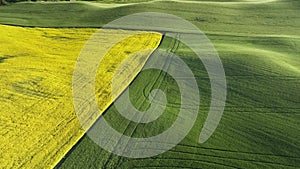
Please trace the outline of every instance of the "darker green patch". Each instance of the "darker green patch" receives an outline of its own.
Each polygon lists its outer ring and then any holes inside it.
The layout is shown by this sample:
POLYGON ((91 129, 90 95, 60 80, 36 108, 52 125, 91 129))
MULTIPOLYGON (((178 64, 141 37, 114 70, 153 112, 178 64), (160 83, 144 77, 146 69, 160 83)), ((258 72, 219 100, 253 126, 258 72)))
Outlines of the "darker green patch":
POLYGON ((129 51, 124 51, 124 53, 128 55, 132 53, 129 51))
POLYGON ((199 22, 215 22, 218 20, 215 18, 208 18, 196 17, 194 20, 194 21, 199 22))
POLYGON ((6 60, 14 57, 16 56, 8 56, 4 55, 6 56, 1 56, 0 59, 0 63, 2 63, 6 60))

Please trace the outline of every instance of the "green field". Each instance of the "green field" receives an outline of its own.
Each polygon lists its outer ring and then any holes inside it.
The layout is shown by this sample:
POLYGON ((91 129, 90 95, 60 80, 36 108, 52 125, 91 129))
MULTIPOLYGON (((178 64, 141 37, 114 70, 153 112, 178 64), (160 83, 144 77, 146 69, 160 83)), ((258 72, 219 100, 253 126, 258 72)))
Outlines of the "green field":
MULTIPOLYGON (((299 70, 295 71, 277 63, 282 61, 277 57, 289 53, 289 58, 298 62, 290 61, 299 68, 299 60, 296 53, 286 50, 276 51, 278 47, 267 46, 263 43, 275 43, 282 47, 288 45, 289 40, 283 41, 277 38, 249 38, 225 36, 211 36, 216 42, 217 49, 221 54, 227 76, 228 88, 228 95, 226 107, 222 120, 216 132, 205 144, 197 144, 199 133, 208 111, 210 89, 207 75, 203 66, 189 49, 181 45, 174 51, 194 70, 202 96, 200 115, 194 128, 182 142, 171 150, 159 156, 145 159, 133 159, 118 157, 100 148, 87 137, 83 138, 62 164, 61 168, 67 168, 74 166, 81 168, 87 166, 91 168, 157 168, 242 168, 296 168, 300 165, 299 154, 299 105, 299 70), (253 47, 249 42, 257 44, 253 47), (223 45, 225 40, 228 45, 223 45)), ((145 125, 141 125, 128 121, 118 114, 113 105, 104 116, 117 131, 133 137, 142 137, 155 135, 168 128, 176 117, 179 109, 171 105, 178 103, 179 92, 173 79, 157 71, 147 71, 140 74, 131 86, 132 97, 136 107, 142 110, 149 106, 143 93, 144 88, 148 92, 155 88, 160 88, 166 92, 170 103, 169 107, 156 122, 145 125)), ((171 39, 163 40, 162 48, 169 46, 171 39)), ((299 40, 294 40, 294 44, 300 45, 299 40)))
MULTIPOLYGON (((176 15, 190 21, 201 29, 210 39, 219 53, 225 70, 227 83, 227 98, 225 111, 219 126, 211 138, 203 144, 198 143, 199 135, 209 109, 210 99, 210 83, 204 66, 194 53, 187 47, 181 43, 171 38, 164 38, 160 46, 161 49, 166 49, 176 54, 186 62, 196 76, 201 96, 201 106, 196 124, 186 138, 170 151, 154 157, 142 159, 132 159, 117 156, 102 149, 85 135, 57 166, 57 168, 248 168, 299 168, 300 164, 300 32, 300 0, 282 0, 261 2, 257 1, 249 2, 235 0, 234 3, 218 2, 216 0, 212 3, 205 1, 194 2, 172 1, 161 1, 126 4, 107 4, 83 2, 35 3, 18 3, 0 7, 0 23, 13 25, 47 27, 99 27, 119 17, 138 12, 162 12, 176 15)), ((165 91, 169 102, 165 111, 161 117, 153 123, 145 124, 139 124, 127 120, 119 114, 113 105, 105 112, 104 117, 116 130, 132 137, 142 137, 155 135, 170 127, 178 113, 180 98, 178 86, 168 74, 155 70, 149 70, 140 73, 130 87, 130 95, 133 103, 139 110, 145 110, 149 105, 147 98, 151 90, 158 88, 165 91)))

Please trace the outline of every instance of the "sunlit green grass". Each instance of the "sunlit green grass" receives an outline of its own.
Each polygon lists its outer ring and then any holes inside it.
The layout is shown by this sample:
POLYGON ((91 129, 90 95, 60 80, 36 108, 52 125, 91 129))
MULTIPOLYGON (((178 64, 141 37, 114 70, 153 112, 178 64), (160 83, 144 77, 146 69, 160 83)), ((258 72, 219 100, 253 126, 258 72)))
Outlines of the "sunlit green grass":
POLYGON ((100 27, 113 20, 126 15, 139 12, 159 12, 173 14, 183 18, 195 24, 204 32, 219 33, 226 33, 250 35, 288 35, 292 36, 299 35, 298 29, 300 26, 299 19, 300 15, 299 8, 300 4, 299 1, 287 0, 282 0, 273 2, 260 4, 242 4, 244 3, 229 5, 231 4, 198 4, 162 1, 148 3, 134 4, 122 6, 112 5, 110 7, 96 3, 70 2, 48 3, 43 2, 33 3, 19 3, 0 7, 0 23, 28 26, 55 27, 100 27))

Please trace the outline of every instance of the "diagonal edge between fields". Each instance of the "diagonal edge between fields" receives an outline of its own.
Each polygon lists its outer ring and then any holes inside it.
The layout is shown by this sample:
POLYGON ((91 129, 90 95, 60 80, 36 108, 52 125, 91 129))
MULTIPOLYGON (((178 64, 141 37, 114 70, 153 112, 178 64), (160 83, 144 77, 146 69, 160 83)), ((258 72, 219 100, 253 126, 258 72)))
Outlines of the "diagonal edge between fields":
MULTIPOLYGON (((141 67, 139 71, 138 70, 134 76, 134 77, 116 98, 111 101, 111 103, 107 104, 107 105, 103 112, 99 114, 95 121, 91 123, 92 124, 88 127, 89 129, 89 130, 85 132, 88 132, 101 117, 106 114, 106 110, 108 110, 114 103, 128 88, 135 80, 141 72, 144 67, 148 62, 150 57, 151 57, 155 50, 157 50, 161 45, 165 37, 165 35, 163 32, 160 40, 158 44, 147 57, 145 62, 144 63, 141 67)), ((58 161, 54 163, 54 165, 52 168, 58 169, 64 162, 68 157, 75 149, 80 143, 86 134, 87 133, 84 133, 80 135, 73 145, 71 145, 68 151, 66 151, 65 155, 58 161)), ((159 33, 161 33, 160 31, 159 33)))

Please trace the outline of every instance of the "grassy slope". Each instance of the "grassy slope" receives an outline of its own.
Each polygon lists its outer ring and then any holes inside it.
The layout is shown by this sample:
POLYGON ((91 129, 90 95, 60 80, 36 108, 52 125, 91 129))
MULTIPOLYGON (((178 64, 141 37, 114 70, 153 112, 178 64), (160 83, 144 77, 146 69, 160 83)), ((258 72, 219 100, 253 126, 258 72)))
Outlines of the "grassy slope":
MULTIPOLYGON (((299 136, 298 132, 299 116, 299 108, 298 104, 299 96, 297 89, 299 86, 299 73, 281 67, 281 69, 274 69, 273 63, 266 67, 264 63, 270 63, 274 59, 269 59, 264 62, 260 59, 262 57, 259 53, 250 55, 246 52, 242 51, 229 51, 232 49, 223 46, 217 47, 221 54, 227 74, 228 86, 229 84, 227 106, 223 119, 217 131, 211 139, 206 143, 202 145, 197 144, 197 140, 201 125, 207 111, 209 91, 209 84, 207 80, 207 76, 200 62, 184 47, 180 46, 176 53, 179 55, 193 68, 195 75, 199 76, 198 81, 202 94, 202 107, 199 118, 196 125, 186 139, 169 152, 153 158, 138 160, 117 157, 101 149, 96 145, 86 136, 63 164, 61 168, 67 168, 75 165, 79 168, 86 166, 90 168, 104 167, 113 168, 117 167, 130 168, 136 168, 149 166, 156 167, 162 167, 171 166, 179 168, 183 167, 192 166, 195 168, 228 166, 247 168, 263 167, 270 168, 294 168, 299 165, 299 136), (247 61, 244 57, 248 57, 247 61)), ((138 137, 143 135, 143 129, 149 133, 154 135, 169 127, 172 120, 176 114, 176 109, 169 107, 165 115, 161 117, 157 123, 151 124, 145 126, 127 122, 116 111, 113 106, 106 113, 104 117, 111 122, 110 124, 120 131, 126 131, 125 134, 138 137)), ((154 88, 159 86, 166 91, 169 97, 176 100, 178 95, 178 91, 174 93, 177 85, 173 85, 172 80, 164 76, 158 76, 160 72, 143 72, 133 84, 132 89, 133 95, 141 96, 146 81, 157 82, 153 84, 154 88), (153 76, 153 80, 148 78, 153 76), (168 92, 172 88, 173 92, 168 92)), ((258 38, 248 38, 244 41, 239 38, 226 37, 222 37, 222 41, 218 41, 221 45, 225 39, 233 45, 239 40, 238 44, 248 45, 249 41, 258 44, 264 39, 258 38)), ((256 50, 266 46, 263 45, 254 47, 248 47, 252 50, 256 50)), ((143 106, 136 105, 142 109, 148 106, 144 102, 143 106)), ((290 54, 291 58, 296 58, 296 53, 290 54)), ((273 42, 282 43, 281 40, 274 39, 273 42)), ((132 102, 140 103, 141 98, 132 102)), ((166 39, 163 45, 169 46, 166 39)), ((212 37, 212 39, 220 38, 220 36, 212 37)), ((300 42, 296 41, 298 47, 300 42)), ((289 50, 279 52, 285 53, 289 50)))
POLYGON ((71 3, 22 3, 9 6, 2 6, 0 9, 0 23, 13 24, 26 26, 57 27, 98 27, 121 16, 133 13, 149 11, 154 12, 164 12, 177 15, 197 25, 202 31, 218 33, 225 32, 235 34, 242 34, 250 35, 254 34, 299 35, 298 27, 300 26, 299 19, 299 1, 294 1, 280 1, 272 3, 258 4, 242 4, 238 5, 214 4, 196 4, 173 2, 160 2, 144 3, 118 7, 106 8, 102 8, 96 3, 83 3, 79 2, 71 3))
MULTIPOLYGON (((93 143, 88 137, 84 137, 60 167, 65 168, 113 168, 117 167, 124 168, 168 167, 179 168, 189 167, 196 168, 216 167, 229 168, 295 168, 300 165, 300 141, 299 128, 300 118, 299 111, 300 63, 299 59, 300 33, 298 27, 300 26, 299 1, 281 1, 272 3, 258 4, 223 5, 213 4, 185 4, 173 2, 159 2, 110 8, 100 8, 95 6, 79 3, 68 4, 71 8, 61 4, 18 4, 0 8, 0 22, 4 23, 37 26, 99 26, 120 16, 136 12, 151 11, 166 12, 180 16, 194 23, 202 30, 207 33, 217 49, 224 65, 228 83, 228 95, 227 106, 221 122, 216 132, 210 140, 204 144, 197 144, 199 133, 208 110, 209 84, 204 68, 189 49, 182 45, 174 52, 185 60, 193 70, 195 74, 199 76, 198 81, 202 94, 202 102, 201 115, 192 131, 180 144, 170 151, 156 157, 145 159, 131 159, 118 157, 103 150, 93 143), (62 11, 63 15, 58 11, 62 11)), ((126 128, 126 135, 141 136, 143 128, 147 128, 147 133, 154 134, 162 131, 170 125, 170 119, 175 118, 177 111, 173 108, 169 108, 162 118, 151 128, 126 121, 122 123, 117 123, 125 120, 116 111, 112 106, 106 113, 105 117, 120 131, 126 128)), ((168 76, 161 75, 156 71, 141 73, 133 84, 132 94, 140 96, 145 82, 150 77, 154 77, 152 81, 154 87, 160 86, 163 90, 171 89, 176 90, 176 86, 168 76)), ((161 48, 170 48, 174 42, 170 39, 165 39, 161 48)), ((176 101, 178 94, 169 92, 169 97, 176 101)), ((146 107, 147 103, 136 102, 137 106, 142 109, 146 107)))
MULTIPOLYGON (((202 106, 199 117, 194 128, 182 142, 170 151, 156 157, 144 159, 131 159, 119 157, 111 154, 100 148, 87 137, 83 138, 66 160, 61 166, 62 168, 77 167, 100 168, 104 167, 109 168, 143 168, 164 167, 181 168, 187 167, 200 168, 213 167, 232 168, 296 168, 300 163, 299 158, 300 154, 299 115, 299 90, 300 78, 299 73, 274 63, 279 56, 288 56, 293 60, 297 60, 297 53, 283 48, 290 43, 290 39, 248 38, 240 38, 213 36, 214 40, 222 58, 227 75, 228 87, 228 97, 226 110, 219 127, 210 140, 202 145, 197 143, 201 126, 208 110, 209 84, 205 71, 202 65, 190 51, 182 45, 177 49, 176 54, 181 56, 194 71, 195 75, 199 77, 198 82, 202 96, 202 106), (259 44, 265 42, 263 41, 281 44, 276 46, 259 44), (273 51, 283 55, 276 55, 272 58, 273 51), (231 46, 223 46, 224 40, 231 46), (251 53, 256 50, 264 50, 263 52, 251 53), (263 58, 271 52, 270 58, 263 58), (257 44, 257 46, 251 46, 250 42, 257 44), (234 45, 236 51, 231 51, 234 45), (245 51, 244 46, 250 49, 245 51)), ((147 125, 139 125, 129 122, 119 115, 114 107, 109 108, 104 116, 117 130, 131 136, 138 137, 145 136, 144 130, 147 136, 156 134, 163 131, 170 126, 179 110, 170 106, 165 113, 157 122, 147 125)), ((178 92, 177 87, 172 80, 156 71, 141 73, 133 84, 131 89, 133 101, 139 109, 144 109, 148 106, 147 102, 140 105, 142 100, 146 99, 142 93, 148 81, 152 82, 153 88, 159 87, 165 91, 169 97, 171 103, 178 102, 178 92)), ((291 62, 299 67, 300 60, 291 62)), ((300 40, 295 40, 296 47, 300 45, 300 40)), ((169 40, 165 40, 163 45, 168 46, 169 40)), ((151 87, 147 86, 145 91, 150 91, 151 87)), ((291 46, 292 50, 297 50, 291 46)))

